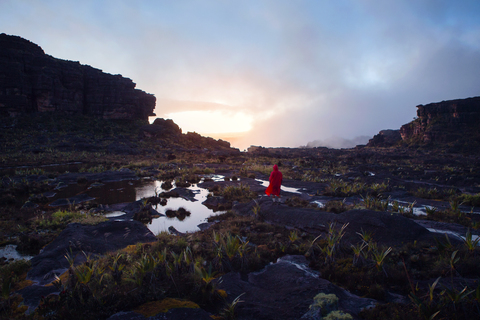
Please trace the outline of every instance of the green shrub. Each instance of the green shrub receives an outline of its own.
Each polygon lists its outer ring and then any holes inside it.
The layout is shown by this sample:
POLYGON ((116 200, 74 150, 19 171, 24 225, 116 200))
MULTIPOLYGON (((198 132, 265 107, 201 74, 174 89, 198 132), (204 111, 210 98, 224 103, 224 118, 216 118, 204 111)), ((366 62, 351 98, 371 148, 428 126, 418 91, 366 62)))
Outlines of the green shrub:
POLYGON ((346 313, 344 313, 341 311, 336 310, 331 312, 325 317, 322 319, 327 320, 353 320, 353 318, 350 314, 346 313))
POLYGON ((257 194, 251 190, 249 186, 241 183, 239 185, 235 186, 226 186, 222 191, 222 196, 226 199, 230 201, 233 201, 246 202, 256 198, 257 194))

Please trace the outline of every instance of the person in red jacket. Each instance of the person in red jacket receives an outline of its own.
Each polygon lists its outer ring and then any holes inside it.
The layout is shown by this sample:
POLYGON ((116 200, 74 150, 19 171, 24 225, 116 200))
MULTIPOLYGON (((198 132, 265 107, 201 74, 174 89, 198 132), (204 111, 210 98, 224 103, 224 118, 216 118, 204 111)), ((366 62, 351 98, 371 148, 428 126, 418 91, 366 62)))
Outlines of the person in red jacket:
POLYGON ((278 169, 278 165, 276 164, 273 166, 273 170, 270 175, 269 180, 270 183, 265 192, 268 196, 273 195, 273 202, 275 202, 276 198, 277 196, 280 203, 280 194, 281 184, 283 179, 283 175, 282 174, 278 169))

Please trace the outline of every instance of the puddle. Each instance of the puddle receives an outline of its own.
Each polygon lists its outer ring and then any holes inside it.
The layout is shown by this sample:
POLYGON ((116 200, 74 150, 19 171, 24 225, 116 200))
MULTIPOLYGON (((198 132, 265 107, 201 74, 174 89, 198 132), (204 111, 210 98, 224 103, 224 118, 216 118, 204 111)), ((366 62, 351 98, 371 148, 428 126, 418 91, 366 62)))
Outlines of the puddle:
MULTIPOLYGON (((282 185, 280 190, 291 193, 302 194, 302 192, 298 190, 301 190, 297 188, 287 187, 282 185)), ((269 184, 269 181, 257 179, 254 179, 257 181, 261 183, 261 185, 267 188, 269 184)))
POLYGON ((146 225, 155 235, 163 231, 168 231, 169 226, 173 226, 177 230, 181 232, 193 232, 201 230, 198 225, 205 222, 208 217, 223 213, 223 211, 214 212, 202 204, 206 199, 209 192, 207 189, 201 188, 196 185, 187 188, 195 193, 194 199, 198 201, 191 202, 182 198, 171 198, 167 199, 167 205, 163 206, 159 205, 152 207, 160 213, 164 214, 169 209, 176 210, 181 207, 183 207, 192 214, 190 216, 186 216, 184 220, 181 221, 176 218, 161 217, 153 219, 151 223, 146 225))
MULTIPOLYGON (((422 215, 426 215, 427 213, 426 214, 427 209, 432 209, 436 208, 438 210, 445 210, 445 208, 441 208, 433 206, 423 205, 419 205, 414 207, 413 208, 413 214, 417 216, 422 215)), ((404 201, 392 199, 389 205, 391 208, 391 204, 395 201, 397 201, 400 205, 404 207, 405 210, 409 210, 409 205, 410 207, 411 203, 404 201)), ((473 209, 469 210, 459 210, 464 213, 480 214, 480 212, 476 211, 473 211, 473 209)))
MULTIPOLYGON (((96 203, 106 205, 111 205, 121 203, 128 203, 157 195, 165 190, 160 187, 164 181, 145 179, 140 180, 134 180, 100 183, 95 183, 82 185, 76 184, 69 185, 65 188, 58 190, 56 195, 51 199, 54 201, 61 199, 66 199, 95 198, 96 203)), ((202 204, 206 199, 209 191, 194 184, 186 189, 193 191, 195 201, 191 201, 181 198, 168 198, 166 206, 157 205, 152 207, 163 215, 167 209, 176 210, 181 207, 192 213, 181 221, 176 218, 161 217, 153 219, 147 226, 155 235, 165 230, 166 232, 171 225, 180 232, 192 232, 199 231, 198 225, 205 222, 208 217, 222 213, 223 211, 215 212, 202 204)), ((126 213, 120 211, 114 211, 105 215, 105 217, 112 218, 120 217, 126 213)), ((224 176, 218 175, 208 176, 216 181, 223 181, 224 176)), ((173 189, 175 185, 173 181, 173 189)))
MULTIPOLYGON (((85 195, 85 200, 87 195, 91 198, 95 198, 95 203, 107 205, 129 202, 133 202, 140 199, 148 194, 154 195, 156 185, 152 186, 152 180, 125 180, 123 181, 108 182, 102 183, 80 184, 71 184, 56 190, 56 194, 51 198, 52 202, 62 199, 81 199, 80 195, 85 195)), ((76 201, 77 204, 81 202, 76 201)))
MULTIPOLYGON (((204 176, 207 177, 211 179, 215 182, 223 181, 225 180, 225 176, 223 175, 208 175, 204 176)), ((242 179, 238 177, 237 176, 237 181, 239 181, 242 179)))
POLYGON ((121 216, 125 214, 125 212, 121 211, 115 211, 108 213, 104 215, 103 216, 107 218, 112 218, 121 216))
POLYGON ((33 256, 21 254, 16 249, 17 245, 7 245, 4 247, 0 248, 0 258, 4 258, 8 260, 13 259, 14 261, 19 260, 26 259, 24 260, 29 260, 33 258, 33 256))
POLYGON ((320 208, 324 208, 325 207, 325 203, 322 202, 318 200, 316 200, 311 203, 313 203, 318 204, 316 205, 320 208))
MULTIPOLYGON (((426 212, 427 208, 429 209, 433 209, 435 207, 424 205, 417 205, 419 206, 414 206, 412 209, 412 214, 416 216, 424 215, 428 214, 426 212)), ((391 208, 394 202, 398 202, 399 206, 403 207, 403 208, 407 213, 410 209, 410 205, 411 207, 412 203, 395 199, 391 199, 389 202, 389 208, 391 208)))
MULTIPOLYGON (((455 232, 447 230, 442 230, 431 228, 427 228, 428 231, 435 233, 439 233, 444 234, 451 235, 459 239, 466 240, 466 237, 459 234, 455 232)), ((472 241, 476 241, 480 236, 474 235, 472 233, 472 241)), ((480 246, 480 240, 479 243, 478 242, 477 246, 480 246)))

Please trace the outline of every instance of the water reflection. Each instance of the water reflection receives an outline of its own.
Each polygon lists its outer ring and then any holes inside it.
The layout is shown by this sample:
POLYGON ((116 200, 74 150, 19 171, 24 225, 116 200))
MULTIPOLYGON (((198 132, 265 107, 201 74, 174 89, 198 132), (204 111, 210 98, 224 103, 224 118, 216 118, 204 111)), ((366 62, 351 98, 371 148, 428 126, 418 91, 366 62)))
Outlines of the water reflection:
MULTIPOLYGON (((60 199, 71 199, 80 195, 87 195, 94 198, 96 203, 105 205, 109 205, 123 203, 129 203, 158 195, 165 190, 161 188, 164 181, 147 179, 140 179, 138 180, 132 180, 100 183, 78 184, 72 184, 58 190, 51 200, 54 201, 60 199)), ((171 226, 181 232, 194 232, 199 230, 198 225, 205 222, 208 217, 222 212, 214 212, 201 203, 206 200, 209 191, 194 184, 187 188, 193 192, 195 201, 191 201, 181 198, 168 198, 166 207, 159 204, 153 207, 157 211, 164 215, 168 209, 177 211, 181 206, 192 214, 186 215, 181 222, 177 217, 171 218, 164 216, 154 219, 147 225, 151 231, 155 234, 165 231, 171 226)), ((109 213, 105 216, 110 218, 120 217, 124 214, 121 210, 109 213)), ((223 181, 224 176, 218 175, 212 175, 208 177, 216 181, 223 181)), ((173 181, 173 189, 175 185, 173 181)))
POLYGON ((16 249, 17 245, 7 245, 4 247, 0 248, 0 258, 4 258, 7 260, 13 259, 14 261, 23 259, 28 260, 32 259, 34 257, 33 256, 21 254, 16 249))
MULTIPOLYGON (((155 235, 163 231, 168 231, 169 226, 173 226, 177 230, 181 232, 192 232, 199 231, 198 225, 205 222, 208 217, 222 213, 224 211, 214 212, 202 204, 206 199, 209 192, 207 189, 201 188, 195 184, 186 189, 193 191, 195 195, 194 197, 196 201, 193 202, 182 198, 168 198, 166 206, 157 205, 153 208, 160 213, 165 214, 167 210, 178 210, 181 206, 191 213, 190 216, 186 216, 184 220, 181 221, 176 218, 171 218, 164 216, 154 219, 147 226, 155 235)), ((144 188, 146 195, 150 194, 144 188)), ((151 184, 154 191, 153 185, 155 184, 151 184)))
POLYGON ((102 184, 103 183, 81 184, 71 184, 64 188, 57 190, 55 195, 52 200, 67 198, 67 199, 77 195, 84 194, 94 198, 98 204, 112 204, 128 202, 133 202, 139 199, 136 199, 137 189, 151 184, 151 180, 131 180, 129 181, 121 181, 109 182, 102 184))
MULTIPOLYGON (((427 228, 428 231, 435 233, 440 233, 453 236, 457 238, 465 241, 466 239, 466 237, 461 235, 458 233, 448 230, 442 230, 431 228, 427 228)), ((478 241, 476 240, 480 237, 477 235, 472 235, 472 241, 478 241)), ((480 242, 476 244, 478 245, 476 246, 480 246, 480 242)))

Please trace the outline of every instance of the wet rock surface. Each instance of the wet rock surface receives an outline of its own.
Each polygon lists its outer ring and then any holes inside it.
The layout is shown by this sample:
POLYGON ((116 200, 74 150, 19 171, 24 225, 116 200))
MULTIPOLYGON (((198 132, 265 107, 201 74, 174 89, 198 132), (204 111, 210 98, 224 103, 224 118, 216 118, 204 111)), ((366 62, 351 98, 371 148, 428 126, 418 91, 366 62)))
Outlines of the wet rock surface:
MULTIPOLYGON (((408 242, 419 241, 434 241, 433 235, 425 228, 410 219, 397 214, 368 210, 351 210, 338 214, 314 209, 291 207, 284 204, 274 203, 271 199, 265 198, 256 202, 260 204, 260 216, 266 221, 282 225, 290 226, 305 231, 314 235, 327 234, 330 223, 334 223, 338 229, 344 224, 348 224, 345 230, 345 235, 343 239, 348 243, 357 243, 360 239, 357 233, 364 232, 371 233, 374 240, 380 244, 388 246, 397 246, 402 245, 408 242)), ((238 214, 251 215, 253 206, 257 203, 253 202, 244 204, 237 204, 233 208, 238 214)))
POLYGON ((57 238, 45 247, 42 252, 31 260, 32 268, 28 274, 28 278, 41 284, 49 283, 54 280, 55 274, 59 275, 65 271, 69 266, 65 256, 68 254, 75 258, 75 263, 78 264, 85 261, 85 254, 94 256, 121 249, 129 245, 139 242, 149 242, 156 241, 155 236, 142 223, 134 221, 108 221, 93 226, 74 223, 68 225, 57 238))
POLYGON ((358 297, 332 284, 309 269, 305 257, 301 256, 287 256, 282 258, 277 262, 269 265, 261 271, 244 275, 237 273, 229 273, 223 276, 219 287, 225 290, 229 295, 229 299, 232 300, 240 295, 243 302, 238 304, 237 319, 300 319, 308 310, 314 296, 321 292, 334 294, 340 298, 339 309, 356 316, 364 308, 374 306, 375 300, 358 297))

